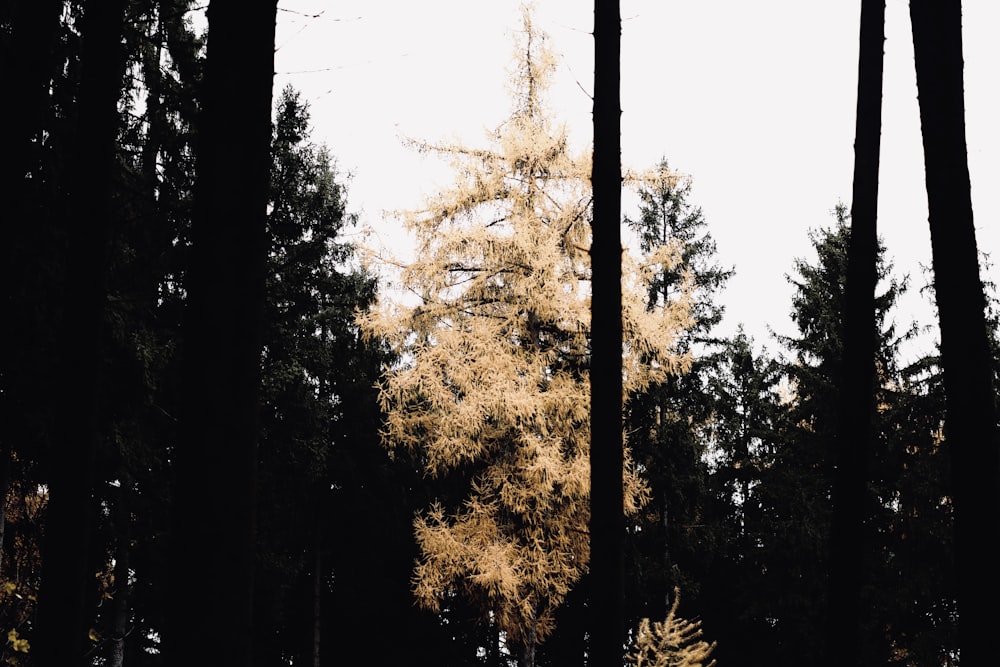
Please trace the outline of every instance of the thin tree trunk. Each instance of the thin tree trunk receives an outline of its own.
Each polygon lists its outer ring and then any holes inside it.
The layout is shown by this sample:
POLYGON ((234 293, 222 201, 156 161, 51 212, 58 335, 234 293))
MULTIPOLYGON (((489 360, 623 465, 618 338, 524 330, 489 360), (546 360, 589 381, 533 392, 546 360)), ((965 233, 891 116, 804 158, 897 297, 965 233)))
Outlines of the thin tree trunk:
POLYGON ((965 130, 961 20, 961 3, 957 0, 911 0, 910 7, 924 151, 935 290, 941 334, 941 352, 946 398, 946 437, 951 459, 959 617, 959 643, 963 665, 984 665, 996 662, 995 632, 1000 623, 1000 580, 995 563, 997 528, 1000 523, 1000 439, 997 428, 996 395, 985 312, 986 302, 980 277, 972 209, 965 130))
POLYGON ((312 662, 313 667, 321 667, 321 650, 322 628, 321 604, 322 592, 322 547, 321 541, 318 537, 315 549, 313 585, 312 662))
POLYGON ((266 256, 266 210, 269 188, 271 117, 276 1, 212 0, 208 8, 209 34, 202 114, 200 125, 191 264, 187 276, 188 303, 184 328, 184 401, 179 440, 174 450, 175 472, 171 557, 172 596, 168 603, 165 648, 168 665, 231 667, 252 665, 257 434, 257 414, 266 256))
POLYGON ((869 459, 874 438, 877 332, 875 297, 877 282, 877 209, 880 150, 885 0, 863 0, 861 10, 853 197, 846 286, 844 325, 844 352, 839 392, 841 402, 837 446, 837 468, 834 483, 829 606, 829 645, 827 653, 831 665, 844 666, 864 663, 862 631, 862 587, 867 580, 866 563, 871 540, 865 529, 869 459))
POLYGON ((6 526, 7 504, 7 498, 10 487, 12 462, 12 455, 7 447, 0 447, 0 581, 3 581, 4 551, 4 546, 6 526))
POLYGON ((526 634, 525 640, 520 648, 518 659, 518 667, 535 667, 536 661, 537 637, 537 613, 532 619, 531 625, 526 634))
POLYGON ((131 607, 130 600, 131 586, 129 582, 131 554, 131 513, 129 507, 129 481, 121 479, 115 512, 115 546, 113 620, 110 655, 108 661, 108 667, 124 667, 125 641, 129 631, 128 624, 131 607))
POLYGON ((592 578, 591 665, 598 667, 619 667, 622 663, 624 627, 623 573, 624 553, 622 397, 621 190, 620 129, 620 58, 621 24, 618 0, 595 0, 594 154, 593 161, 592 323, 591 398, 591 574, 592 578))
POLYGON ((69 254, 56 394, 57 421, 52 449, 49 453, 49 489, 38 614, 36 664, 51 667, 82 664, 87 621, 85 609, 88 548, 92 515, 92 476, 99 435, 98 405, 102 359, 101 346, 110 237, 111 198, 118 124, 118 104, 126 57, 121 44, 125 7, 124 0, 87 2, 82 23, 83 47, 76 136, 70 159, 67 187, 69 254))

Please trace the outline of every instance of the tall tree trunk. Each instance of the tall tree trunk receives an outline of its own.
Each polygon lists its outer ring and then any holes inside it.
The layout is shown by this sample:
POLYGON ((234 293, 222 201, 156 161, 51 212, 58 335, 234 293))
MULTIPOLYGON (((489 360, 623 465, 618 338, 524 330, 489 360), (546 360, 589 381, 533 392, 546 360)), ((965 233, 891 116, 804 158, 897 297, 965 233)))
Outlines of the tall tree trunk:
POLYGON ((66 184, 67 198, 68 253, 64 311, 55 400, 57 421, 48 458, 49 490, 38 615, 36 660, 39 665, 57 667, 82 664, 87 623, 85 614, 86 584, 92 580, 86 569, 92 512, 92 477, 99 436, 99 402, 102 353, 101 348, 110 236, 111 199, 119 118, 118 107, 126 57, 121 42, 126 2, 90 0, 84 7, 82 69, 78 101, 78 120, 66 184))
POLYGON ((877 210, 880 149, 885 0, 863 0, 861 10, 854 176, 850 242, 848 252, 844 323, 844 350, 839 392, 841 404, 837 443, 837 468, 834 483, 829 606, 829 648, 827 652, 831 665, 857 665, 863 662, 862 617, 861 596, 866 577, 865 564, 870 547, 870 538, 866 530, 868 463, 874 438, 877 332, 875 297, 878 259, 877 210))
POLYGON ((0 308, 6 324, 0 328, 0 455, 9 474, 15 452, 22 458, 34 458, 41 446, 38 430, 29 427, 29 416, 37 414, 45 392, 52 390, 50 379, 34 362, 50 353, 39 354, 41 338, 36 313, 42 300, 51 301, 51 294, 39 295, 37 286, 45 272, 42 248, 50 247, 48 236, 39 195, 42 132, 49 118, 49 87, 55 69, 53 49, 59 29, 63 0, 20 0, 11 4, 9 33, 0 35, 0 90, 4 90, 4 101, 0 105, 0 127, 4 128, 3 144, 0 150, 0 196, 5 212, 0 218, 0 308))
POLYGON ((168 665, 249 666, 252 661, 257 413, 266 255, 266 210, 269 186, 272 90, 276 1, 211 0, 208 11, 209 32, 192 235, 192 256, 186 284, 188 299, 184 336, 183 407, 179 439, 174 452, 175 476, 171 553, 172 598, 168 604, 166 647, 168 665))
POLYGON ((596 667, 619 667, 622 663, 624 628, 623 572, 624 554, 622 380, 621 201, 620 118, 620 58, 621 24, 618 0, 595 0, 594 152, 593 163, 592 320, 591 401, 591 561, 592 607, 590 664, 596 667))
POLYGON ((959 617, 959 640, 962 664, 985 665, 996 661, 994 633, 1000 624, 1000 577, 996 569, 995 544, 1000 517, 1000 439, 997 428, 996 396, 985 314, 986 303, 980 277, 972 208, 965 132, 961 11, 960 0, 911 0, 910 7, 924 151, 935 290, 941 334, 941 352, 946 398, 946 437, 951 459, 959 617))

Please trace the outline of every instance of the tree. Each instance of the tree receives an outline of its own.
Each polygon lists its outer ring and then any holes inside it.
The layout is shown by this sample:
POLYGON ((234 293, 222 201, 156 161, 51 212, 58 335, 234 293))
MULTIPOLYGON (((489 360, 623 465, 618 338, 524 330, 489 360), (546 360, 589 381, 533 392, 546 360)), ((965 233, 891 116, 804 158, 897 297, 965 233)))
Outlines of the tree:
POLYGON ((869 580, 871 537, 865 531, 866 507, 871 504, 867 491, 869 460, 874 440, 877 316, 875 304, 878 266, 877 209, 880 148, 885 0, 862 2, 856 124, 855 158, 850 240, 845 291, 844 334, 844 359, 839 393, 841 400, 837 437, 837 465, 833 491, 828 659, 831 665, 858 664, 863 661, 861 628, 862 588, 869 580))
POLYGON ((121 40, 125 9, 124 0, 113 2, 88 2, 82 18, 83 44, 82 67, 77 110, 78 116, 69 157, 64 218, 67 240, 66 276, 55 402, 59 417, 49 458, 48 474, 50 495, 43 548, 43 572, 39 597, 37 654, 38 664, 55 666, 77 663, 82 659, 86 628, 85 591, 90 579, 86 566, 91 528, 93 472, 99 437, 98 399, 102 374, 104 309, 106 297, 116 139, 118 127, 117 107, 125 61, 121 40))
POLYGON ((710 470, 706 484, 709 497, 698 519, 709 539, 701 541, 700 568, 689 586, 698 593, 698 610, 720 642, 716 655, 727 664, 753 664, 775 658, 776 631, 772 609, 776 595, 763 579, 767 568, 766 550, 770 547, 766 525, 769 510, 765 484, 782 446, 782 429, 787 408, 783 365, 764 349, 757 351, 753 340, 740 329, 733 338, 726 340, 704 374, 711 412, 701 433, 710 470))
POLYGON ((958 575, 959 633, 962 660, 970 664, 986 664, 995 656, 991 633, 1000 621, 996 600, 1000 594, 1000 580, 993 563, 994 543, 1000 512, 1000 431, 997 424, 996 393, 986 321, 986 302, 979 274, 979 260, 974 228, 965 132, 961 8, 961 1, 938 2, 911 0, 910 7, 923 142, 935 291, 941 334, 941 352, 946 398, 946 431, 949 444, 955 512, 955 543, 958 575))
POLYGON ((166 632, 168 659, 172 664, 251 665, 258 395, 266 257, 266 222, 270 172, 271 108, 276 0, 246 4, 229 0, 213 0, 208 8, 209 40, 200 125, 191 264, 184 283, 188 296, 184 335, 184 404, 179 438, 173 453, 175 472, 172 542, 172 588, 166 632), (190 614, 189 593, 198 582, 200 613, 190 614))
POLYGON ((724 308, 716 302, 717 293, 734 274, 734 270, 723 268, 714 263, 716 244, 710 233, 705 230, 707 225, 702 210, 690 202, 693 180, 689 177, 679 177, 670 167, 666 158, 662 158, 637 190, 641 202, 638 220, 626 219, 626 224, 639 234, 640 250, 650 252, 660 246, 674 243, 680 247, 680 261, 669 270, 659 273, 650 284, 647 301, 650 308, 661 302, 676 298, 682 294, 687 274, 694 283, 691 294, 692 326, 686 330, 680 341, 683 349, 688 350, 698 343, 712 342, 708 334, 721 321, 724 308))
MULTIPOLYGON (((309 109, 298 93, 287 86, 277 102, 272 145, 272 170, 268 225, 270 241, 263 339, 256 610, 259 627, 269 631, 256 633, 255 661, 267 665, 285 658, 316 664, 328 646, 375 637, 387 625, 396 625, 400 637, 411 624, 394 618, 406 615, 411 560, 397 566, 401 550, 396 543, 380 549, 388 526, 399 530, 390 537, 406 542, 409 516, 403 525, 385 510, 399 501, 400 489, 386 482, 388 463, 377 445, 378 416, 374 386, 383 351, 363 345, 354 318, 356 310, 366 310, 375 298, 375 277, 353 266, 354 248, 344 240, 356 216, 347 212, 347 189, 327 148, 310 140, 309 109)), ((398 648, 412 654, 412 645, 398 648)))
POLYGON ((709 377, 723 364, 722 344, 712 337, 712 328, 721 320, 723 309, 715 297, 734 272, 714 263, 716 247, 700 208, 689 202, 693 181, 689 178, 678 179, 664 158, 638 191, 641 203, 639 218, 625 222, 638 233, 640 250, 648 252, 663 244, 674 244, 681 250, 678 264, 654 276, 646 300, 651 309, 685 296, 685 282, 690 281, 692 325, 679 338, 678 348, 692 355, 690 371, 670 376, 631 396, 625 406, 627 430, 633 458, 642 469, 650 487, 650 500, 628 531, 626 561, 626 623, 632 627, 641 617, 663 618, 669 612, 671 591, 677 586, 687 591, 688 599, 697 601, 699 585, 707 576, 714 535, 703 519, 709 502, 709 468, 705 460, 714 409, 709 377))
POLYGON ((710 644, 702 639, 701 620, 689 621, 677 616, 680 598, 679 589, 675 589, 673 602, 664 621, 650 623, 648 618, 642 619, 636 632, 632 648, 626 657, 626 664, 638 667, 712 667, 717 663, 709 658, 716 645, 710 644))
MULTIPOLYGON (((771 604, 760 610, 761 617, 771 619, 776 664, 822 663, 825 637, 832 512, 831 493, 835 472, 836 442, 841 397, 838 384, 844 364, 844 311, 850 230, 846 208, 837 206, 835 227, 811 232, 818 259, 814 264, 798 259, 795 264, 797 275, 789 279, 796 288, 791 314, 799 335, 779 337, 793 357, 784 364, 791 394, 777 433, 778 446, 756 489, 763 513, 758 534, 762 564, 759 582, 771 604)), ((890 445, 884 412, 896 406, 900 399, 894 389, 899 382, 896 353, 901 340, 888 313, 906 285, 890 278, 891 266, 882 259, 885 250, 879 246, 878 280, 883 285, 875 300, 877 338, 875 400, 879 410, 874 429, 872 479, 884 480, 886 452, 890 445)), ((874 499, 864 512, 865 522, 875 521, 875 511, 885 511, 891 502, 882 484, 873 484, 874 499)), ((862 622, 868 627, 875 621, 867 616, 862 622)))
MULTIPOLYGON (((590 360, 589 257, 590 159, 570 154, 567 133, 547 118, 543 97, 554 65, 544 35, 535 29, 525 9, 513 85, 513 113, 492 135, 489 148, 421 144, 420 148, 452 158, 459 177, 454 185, 429 199, 424 210, 406 215, 405 224, 417 237, 416 259, 402 270, 401 283, 420 299, 415 306, 383 306, 362 322, 369 335, 386 337, 405 363, 388 370, 379 390, 386 413, 385 442, 390 449, 416 453, 428 475, 448 482, 453 491, 415 519, 421 555, 413 580, 418 602, 434 610, 446 610, 457 594, 478 607, 484 622, 496 624, 522 664, 533 665, 535 645, 552 632, 553 613, 589 565, 590 471, 590 393, 587 371, 590 360)), ((630 392, 667 372, 679 372, 689 362, 672 347, 689 319, 686 299, 648 311, 643 299, 652 276, 675 261, 675 249, 666 246, 650 254, 641 265, 628 257, 626 276, 634 277, 625 290, 626 388, 630 392)), ((627 466, 624 481, 624 507, 634 511, 646 492, 633 467, 627 466)))
POLYGON ((620 77, 621 22, 619 0, 595 0, 594 21, 595 58, 593 123, 594 141, 592 182, 593 192, 592 295, 592 358, 590 371, 591 413, 590 471, 591 483, 591 550, 592 554, 590 648, 591 664, 607 667, 620 664, 624 631, 624 544, 625 536, 623 474, 624 458, 622 397, 623 385, 621 353, 623 338, 622 297, 621 191, 622 187, 620 77))

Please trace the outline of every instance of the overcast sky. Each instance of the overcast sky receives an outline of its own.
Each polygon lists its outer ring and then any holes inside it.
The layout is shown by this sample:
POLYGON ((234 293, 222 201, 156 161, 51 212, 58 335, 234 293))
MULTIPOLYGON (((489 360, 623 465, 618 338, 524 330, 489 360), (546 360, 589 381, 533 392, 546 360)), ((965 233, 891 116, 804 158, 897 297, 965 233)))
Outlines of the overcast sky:
MULTIPOLYGON (((623 0, 622 149, 625 166, 650 167, 665 155, 671 166, 694 177, 692 202, 702 207, 721 262, 737 270, 723 297, 728 311, 720 332, 730 334, 740 322, 756 340, 774 350, 767 328, 786 334, 795 331, 788 317, 792 291, 785 279, 796 257, 813 258, 806 230, 831 223, 830 211, 839 200, 850 205, 852 174, 860 0, 623 0)), ((418 156, 400 143, 403 136, 428 140, 457 139, 475 146, 509 114, 506 70, 514 55, 511 31, 519 25, 518 0, 282 0, 279 9, 276 91, 291 82, 311 105, 314 139, 327 144, 343 170, 354 174, 349 186, 350 207, 392 244, 402 235, 382 211, 416 208, 436 185, 449 182, 447 168, 434 158, 418 156)), ((917 290, 925 282, 919 265, 931 263, 908 5, 904 0, 887 0, 879 228, 899 274, 910 274, 912 289, 896 319, 931 322, 931 310, 917 290)), ((967 129, 973 200, 980 249, 990 253, 1000 248, 1000 101, 995 82, 1000 56, 1000 8, 995 0, 964 0, 967 129)), ((583 149, 592 139, 593 4, 579 0, 536 0, 536 24, 548 34, 561 62, 551 100, 556 114, 569 125, 572 142, 583 149)))

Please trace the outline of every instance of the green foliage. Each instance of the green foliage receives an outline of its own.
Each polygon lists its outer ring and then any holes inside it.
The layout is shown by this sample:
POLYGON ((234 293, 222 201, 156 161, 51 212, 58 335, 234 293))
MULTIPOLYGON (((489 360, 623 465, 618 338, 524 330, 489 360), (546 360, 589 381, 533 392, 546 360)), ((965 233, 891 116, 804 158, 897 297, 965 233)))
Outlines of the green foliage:
POLYGON ((690 372, 671 375, 631 397, 626 405, 626 425, 633 457, 650 486, 650 500, 637 517, 626 541, 626 614, 631 624, 643 616, 665 617, 671 592, 677 585, 689 591, 696 603, 715 536, 705 521, 709 468, 705 459, 708 430, 713 411, 708 379, 720 360, 711 333, 723 315, 717 297, 734 271, 723 269, 715 262, 716 246, 700 209, 690 202, 692 182, 688 177, 678 178, 663 158, 640 188, 640 218, 625 221, 637 234, 643 252, 664 244, 674 244, 679 250, 679 263, 654 274, 645 297, 650 309, 677 300, 688 283, 687 297, 691 300, 692 326, 684 331, 678 347, 693 354, 690 372))
MULTIPOLYGON (((706 612, 727 648, 737 641, 747 653, 777 664, 817 664, 823 657, 833 463, 842 349, 842 315, 849 229, 845 208, 837 207, 835 226, 811 233, 816 255, 815 261, 796 260, 792 314, 799 335, 778 337, 792 356, 782 363, 754 353, 744 336, 732 340, 720 375, 714 378, 711 392, 718 408, 714 430, 714 481, 726 537, 719 558, 722 584, 737 592, 729 597, 735 611, 728 620, 706 612)), ((899 346, 913 330, 898 336, 890 312, 906 284, 890 278, 891 269, 880 250, 879 277, 882 288, 877 296, 878 341, 875 440, 871 456, 870 504, 866 511, 874 548, 865 568, 872 574, 864 584, 866 636, 873 638, 863 649, 868 660, 890 662, 906 655, 930 659, 927 645, 947 646, 952 604, 948 599, 950 507, 940 485, 945 468, 940 453, 940 404, 914 382, 916 369, 898 368, 899 346), (920 533, 936 536, 936 545, 924 544, 920 533), (937 637, 930 643, 917 627, 937 637)), ((713 607, 727 598, 714 582, 709 591, 713 607)))
MULTIPOLYGON (((378 428, 372 390, 380 357, 362 345, 354 321, 355 311, 366 309, 375 297, 376 280, 351 264, 353 248, 343 240, 355 219, 347 210, 346 189, 327 148, 310 141, 309 110, 296 91, 286 87, 277 102, 272 144, 271 194, 268 221, 270 243, 263 343, 259 457, 258 615, 265 626, 281 628, 295 605, 310 604, 318 592, 300 584, 318 574, 324 581, 334 568, 331 550, 344 535, 330 536, 337 490, 350 485, 349 470, 358 467, 357 448, 369 442, 378 428)), ((266 656, 297 655, 303 660, 308 656, 307 643, 283 630, 259 637, 257 650, 266 656)), ((364 468, 363 475, 373 475, 377 470, 364 468)))
POLYGON ((661 245, 676 243, 680 248, 680 261, 655 276, 648 288, 648 303, 650 308, 662 302, 677 298, 685 281, 685 274, 689 274, 693 280, 691 313, 694 320, 685 337, 687 346, 705 336, 722 320, 723 308, 717 301, 717 294, 734 274, 734 269, 724 269, 715 263, 716 244, 710 233, 704 230, 707 225, 701 209, 689 202, 694 181, 689 177, 679 177, 670 168, 666 158, 662 158, 655 168, 653 177, 645 180, 638 193, 641 202, 639 220, 625 219, 626 224, 637 232, 642 252, 648 252, 661 245))

